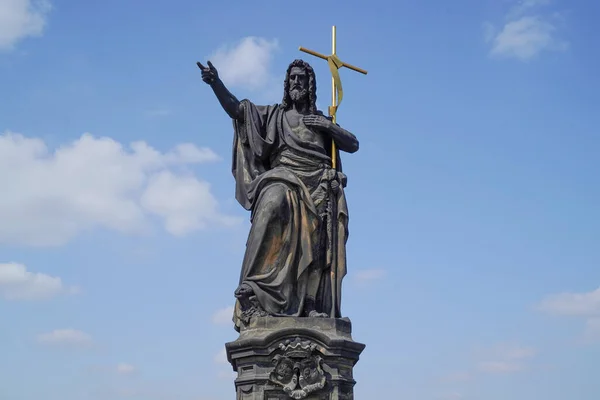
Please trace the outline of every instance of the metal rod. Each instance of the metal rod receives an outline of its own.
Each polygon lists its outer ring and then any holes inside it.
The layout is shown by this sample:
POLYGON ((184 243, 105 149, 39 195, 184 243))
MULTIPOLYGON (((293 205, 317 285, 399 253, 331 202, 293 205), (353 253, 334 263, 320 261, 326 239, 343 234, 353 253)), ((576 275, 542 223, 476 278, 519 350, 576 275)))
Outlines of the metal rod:
MULTIPOLYGON (((336 169, 337 164, 336 153, 336 149, 335 142, 332 137, 332 147, 331 151, 332 165, 332 169, 336 169)), ((332 107, 334 110, 337 105, 336 88, 335 79, 332 77, 332 107)), ((336 26, 332 26, 332 55, 336 55, 336 26)), ((332 116, 332 122, 336 124, 336 117, 335 112, 332 116)))
MULTIPOLYGON (((299 47, 299 50, 325 60, 327 60, 327 56, 312 50, 303 47, 299 47)), ((345 67, 354 71, 357 72, 367 75, 368 74, 367 70, 366 70, 344 62, 342 62, 342 67, 345 67)))

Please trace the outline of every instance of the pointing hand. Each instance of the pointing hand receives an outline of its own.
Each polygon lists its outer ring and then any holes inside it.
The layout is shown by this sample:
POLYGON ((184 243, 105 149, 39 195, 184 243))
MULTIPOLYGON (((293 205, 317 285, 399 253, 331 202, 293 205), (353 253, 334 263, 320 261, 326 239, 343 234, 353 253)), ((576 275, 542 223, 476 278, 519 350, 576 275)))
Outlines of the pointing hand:
POLYGON ((210 61, 207 62, 208 66, 208 67, 203 66, 200 62, 197 62, 197 66, 201 69, 202 73, 202 79, 205 83, 209 84, 213 83, 219 79, 217 70, 216 69, 210 61))

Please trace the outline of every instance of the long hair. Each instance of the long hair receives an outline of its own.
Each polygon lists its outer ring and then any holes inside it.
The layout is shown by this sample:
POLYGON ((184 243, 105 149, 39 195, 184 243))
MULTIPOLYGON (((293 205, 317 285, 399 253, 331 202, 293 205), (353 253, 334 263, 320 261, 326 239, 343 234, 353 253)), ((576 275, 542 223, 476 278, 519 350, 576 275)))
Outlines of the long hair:
POLYGON ((284 84, 284 96, 281 105, 284 110, 288 110, 292 105, 292 100, 289 93, 290 85, 289 78, 292 68, 297 67, 303 68, 306 72, 308 76, 308 110, 310 114, 317 114, 316 97, 316 77, 313 68, 306 62, 300 59, 295 59, 289 66, 286 73, 284 84))

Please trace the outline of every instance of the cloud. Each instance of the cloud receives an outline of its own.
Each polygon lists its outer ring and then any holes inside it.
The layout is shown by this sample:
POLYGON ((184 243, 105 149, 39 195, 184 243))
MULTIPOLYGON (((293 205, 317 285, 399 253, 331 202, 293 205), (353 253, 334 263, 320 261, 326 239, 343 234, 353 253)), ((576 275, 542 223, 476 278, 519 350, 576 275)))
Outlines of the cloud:
POLYGON ((538 307, 539 310, 553 315, 574 316, 600 316, 600 286, 599 288, 590 292, 578 293, 562 293, 549 296, 542 300, 538 307))
POLYGON ((441 383, 453 385, 470 381, 482 375, 492 375, 511 374, 524 372, 531 368, 532 359, 535 358, 538 352, 535 348, 531 347, 504 343, 481 349, 476 349, 475 359, 471 367, 466 371, 457 372, 443 376, 440 380, 441 383))
POLYGON ((568 49, 568 43, 559 37, 559 24, 562 18, 558 12, 548 15, 539 9, 543 6, 549 4, 549 0, 525 0, 514 6, 508 13, 504 24, 501 29, 497 29, 489 22, 484 23, 484 40, 491 44, 490 55, 496 57, 516 58, 523 61, 531 59, 543 51, 562 51, 568 49))
POLYGON ((600 317, 594 317, 593 318, 589 318, 586 322, 583 336, 585 340, 590 341, 595 341, 600 340, 600 317))
POLYGON ((165 117, 169 116, 173 114, 173 110, 166 108, 154 108, 156 109, 152 109, 146 110, 145 115, 148 117, 165 117))
POLYGON ((47 345, 65 345, 82 347, 92 345, 93 341, 92 337, 88 334, 79 330, 69 329, 60 329, 38 335, 37 340, 39 343, 47 345))
POLYGON ((534 357, 538 353, 535 349, 531 347, 518 346, 502 344, 494 347, 488 351, 488 360, 480 362, 478 365, 478 369, 483 372, 497 374, 502 374, 518 372, 528 369, 526 361, 534 357))
POLYGON ((24 264, 13 263, 0 263, 0 295, 8 300, 44 300, 49 299, 63 293, 68 293, 75 294, 79 292, 79 288, 75 287, 65 287, 60 278, 40 273, 29 272, 24 264))
POLYGON ((486 361, 488 362, 483 362, 479 364, 479 369, 484 372, 493 373, 509 373, 521 371, 523 370, 523 365, 518 363, 505 361, 486 361))
POLYGON ((600 340, 600 287, 592 291, 580 293, 565 292, 548 296, 544 299, 536 306, 537 310, 546 313, 557 316, 572 316, 585 318, 585 326, 583 334, 583 338, 586 342, 600 340))
POLYGON ((237 373, 230 371, 220 370, 217 375, 219 379, 228 380, 233 380, 237 378, 237 373))
POLYGON ((126 234, 147 232, 153 217, 162 221, 166 230, 173 235, 182 235, 210 226, 234 224, 236 220, 221 214, 209 185, 184 170, 188 165, 218 161, 218 156, 208 148, 199 148, 190 143, 179 144, 169 151, 161 153, 142 141, 131 143, 128 148, 110 138, 97 138, 87 132, 78 139, 51 152, 41 139, 25 137, 19 134, 7 132, 0 136, 0 187, 4 188, 0 201, 0 244, 39 246, 56 246, 65 244, 79 234, 98 228, 111 230, 126 234))
POLYGON ((232 322, 232 318, 234 310, 234 306, 228 306, 230 307, 223 308, 218 310, 213 314, 212 319, 213 324, 218 325, 230 325, 234 322, 232 322))
POLYGON ((525 17, 507 23, 502 30, 494 39, 491 54, 501 56, 515 57, 522 60, 526 60, 535 56, 543 50, 559 50, 564 48, 563 44, 559 44, 553 36, 556 28, 553 24, 541 17, 537 16, 525 17))
POLYGON ((133 365, 125 363, 121 363, 116 366, 116 370, 118 374, 124 375, 128 375, 133 373, 137 370, 136 369, 133 365))
POLYGON ((227 359, 226 349, 223 348, 214 356, 213 361, 217 366, 218 369, 217 374, 217 379, 231 380, 235 379, 238 375, 236 373, 231 371, 231 367, 229 362, 227 359))
POLYGON ((470 380, 473 378, 473 374, 469 372, 463 371, 461 372, 457 372, 444 376, 441 378, 441 382, 448 383, 452 383, 465 382, 470 380))
POLYGON ((464 398, 464 396, 462 393, 456 392, 446 392, 448 393, 443 393, 435 397, 441 400, 459 400, 464 398))
POLYGON ((182 236, 194 231, 207 228, 211 224, 226 225, 230 226, 236 223, 238 219, 217 214, 218 203, 211 193, 209 184, 198 180, 192 176, 178 176, 169 171, 164 171, 151 177, 144 193, 141 198, 141 204, 143 208, 163 218, 166 230, 173 235, 182 236))
POLYGON ((530 347, 512 346, 504 347, 503 354, 505 358, 513 360, 520 360, 532 358, 538 353, 534 348, 530 347))
POLYGON ((516 19, 530 12, 534 12, 542 6, 550 5, 551 1, 549 0, 520 0, 511 8, 510 8, 506 16, 506 20, 516 19))
POLYGON ((18 42, 27 37, 42 36, 46 24, 47 16, 51 8, 50 2, 45 0, 2 0, 0 3, 0 51, 8 51, 13 49, 18 42))
POLYGON ((99 399, 120 399, 168 400, 176 399, 189 400, 214 400, 206 397, 193 396, 187 393, 183 394, 185 389, 180 389, 160 383, 156 383, 148 381, 133 384, 123 387, 106 387, 101 390, 94 393, 99 399))
POLYGON ((537 355, 537 350, 532 347, 509 344, 499 344, 489 349, 489 353, 498 357, 508 360, 519 360, 530 359, 537 355))
POLYGON ((361 283, 367 283, 375 281, 382 279, 386 275, 386 271, 382 269, 368 269, 364 270, 361 270, 354 273, 354 278, 356 282, 361 283))
POLYGON ((216 364, 221 365, 228 365, 229 363, 227 359, 226 349, 224 348, 220 351, 214 356, 213 360, 216 364))
POLYGON ((264 38, 254 37, 246 37, 234 45, 222 47, 209 57, 219 74, 224 83, 228 85, 235 86, 252 90, 270 88, 274 79, 270 71, 273 54, 279 47, 277 40, 268 40, 264 38))

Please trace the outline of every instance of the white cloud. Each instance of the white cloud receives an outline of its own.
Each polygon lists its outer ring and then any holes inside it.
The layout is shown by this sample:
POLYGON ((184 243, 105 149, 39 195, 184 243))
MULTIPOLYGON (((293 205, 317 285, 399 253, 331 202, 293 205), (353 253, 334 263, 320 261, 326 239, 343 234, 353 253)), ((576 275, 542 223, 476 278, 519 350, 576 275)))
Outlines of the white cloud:
POLYGON ((455 384, 468 381, 473 379, 480 374, 512 374, 526 371, 531 368, 532 359, 537 355, 537 350, 532 347, 506 343, 502 343, 486 348, 476 349, 475 359, 473 365, 472 370, 458 372, 442 377, 441 382, 448 384, 455 384))
POLYGON ((226 349, 224 348, 215 355, 213 360, 216 364, 221 365, 225 365, 229 364, 228 360, 227 359, 226 349))
POLYGON ((228 380, 233 380, 237 378, 237 373, 230 371, 220 370, 217 375, 219 379, 228 380))
POLYGON ((236 218, 224 216, 218 213, 218 203, 211 193, 209 184, 198 180, 190 175, 178 176, 169 171, 163 171, 150 178, 146 189, 141 198, 141 204, 143 208, 163 218, 166 230, 176 236, 182 236, 196 230, 206 228, 209 224, 232 225, 238 222, 236 218))
POLYGON ((386 275, 386 271, 382 269, 365 269, 367 270, 362 270, 354 272, 354 279, 359 283, 366 283, 376 281, 381 279, 386 275))
POLYGON ((460 400, 464 398, 464 396, 462 393, 456 392, 446 392, 448 393, 444 393, 437 396, 438 399, 445 400, 460 400))
POLYGON ((102 228, 124 233, 145 233, 152 215, 163 220, 166 230, 173 234, 182 235, 209 225, 231 224, 234 220, 219 213, 218 206, 208 184, 180 170, 187 165, 215 161, 219 158, 208 148, 199 148, 190 143, 181 144, 163 154, 142 141, 131 143, 129 148, 110 138, 98 138, 86 133, 78 139, 51 152, 42 140, 7 132, 0 136, 0 187, 4 188, 0 201, 0 244, 12 244, 36 246, 55 246, 64 244, 77 235, 95 228, 102 228))
POLYGON ((492 373, 511 373, 523 371, 527 368, 527 360, 533 358, 537 353, 536 348, 506 344, 500 344, 486 351, 488 360, 480 362, 478 365, 478 369, 483 372, 492 373))
POLYGON ((45 0, 0 0, 0 51, 5 51, 12 50, 19 41, 27 37, 42 36, 46 23, 47 15, 51 8, 50 2, 45 0))
POLYGON ((534 12, 542 6, 550 5, 551 1, 549 0, 519 0, 508 12, 506 16, 507 20, 513 19, 517 19, 522 16, 530 12, 534 12))
POLYGON ((270 70, 274 51, 279 48, 277 40, 268 40, 263 38, 253 37, 247 37, 232 46, 225 46, 218 50, 212 55, 209 58, 217 70, 223 82, 228 85, 237 86, 253 90, 260 89, 264 89, 272 85, 273 77, 270 70))
POLYGON ((37 339, 39 343, 50 345, 61 345, 84 346, 90 346, 93 342, 92 337, 88 334, 79 330, 69 329, 60 329, 38 335, 37 339))
POLYGON ((483 24, 483 28, 484 40, 486 43, 491 42, 494 38, 497 32, 495 26, 489 22, 484 22, 483 24))
POLYGON ((585 317, 586 319, 583 337, 584 341, 591 341, 600 340, 600 287, 592 291, 580 293, 565 292, 549 296, 542 300, 537 307, 538 310, 549 314, 560 316, 572 316, 585 317))
POLYGON ((489 361, 480 363, 479 368, 481 371, 491 373, 507 373, 518 372, 523 370, 523 365, 515 362, 501 361, 489 361))
POLYGON ((576 293, 562 293, 549 296, 541 301, 538 307, 541 311, 556 315, 573 316, 600 316, 600 287, 592 292, 576 293))
POLYGON ((504 357, 511 360, 521 360, 526 359, 533 358, 537 353, 536 349, 529 347, 514 346, 504 347, 504 357))
POLYGON ((517 20, 509 22, 505 25, 500 33, 494 38, 491 53, 493 55, 515 57, 524 60, 530 59, 539 53, 544 50, 556 50, 563 49, 564 45, 556 41, 554 34, 556 27, 550 22, 539 16, 534 16, 530 17, 523 17, 517 20))
POLYGON ((463 371, 459 372, 457 372, 441 377, 441 381, 445 383, 452 383, 463 382, 471 380, 473 378, 473 374, 469 372, 463 371))
POLYGON ((157 108, 153 109, 150 109, 145 112, 145 115, 149 117, 165 117, 169 116, 173 114, 173 110, 166 108, 157 108))
POLYGON ((75 294, 79 292, 78 287, 65 287, 60 277, 55 277, 41 273, 28 272, 26 266, 18 263, 0 263, 0 295, 8 300, 43 300, 51 298, 62 293, 68 293, 75 294))
POLYGON ((548 4, 549 0, 526 0, 518 3, 508 12, 504 25, 498 30, 488 22, 484 23, 484 39, 491 44, 490 55, 498 57, 512 57, 525 61, 533 58, 543 51, 562 51, 568 47, 568 43, 559 37, 558 25, 561 19, 559 14, 546 15, 538 8, 548 4))
POLYGON ((137 370, 136 369, 133 365, 125 363, 121 363, 117 365, 116 369, 117 373, 121 374, 122 375, 128 375, 133 373, 137 370))
POLYGON ((226 350, 227 349, 223 348, 214 356, 213 360, 216 365, 217 369, 217 379, 232 380, 236 378, 237 374, 231 370, 231 366, 227 358, 226 350))
MULTIPOLYGON (((96 392, 100 396, 97 398, 108 399, 129 399, 160 400, 183 399, 191 399, 190 395, 183 395, 181 391, 173 387, 169 387, 162 384, 158 384, 145 381, 146 382, 133 384, 130 383, 128 387, 107 387, 101 392, 96 392)), ((202 400, 210 400, 206 398, 202 400)))
POLYGON ((212 318, 212 322, 216 325, 230 325, 234 322, 232 322, 232 318, 234 310, 234 306, 230 306, 225 308, 217 310, 213 315, 212 318))
POLYGON ((595 341, 600 340, 600 317, 595 317, 587 319, 584 332, 584 339, 588 341, 595 341))
POLYGON ((537 354, 537 350, 532 347, 510 344, 503 343, 492 347, 493 348, 488 349, 488 354, 493 356, 507 360, 521 360, 533 358, 537 354))

